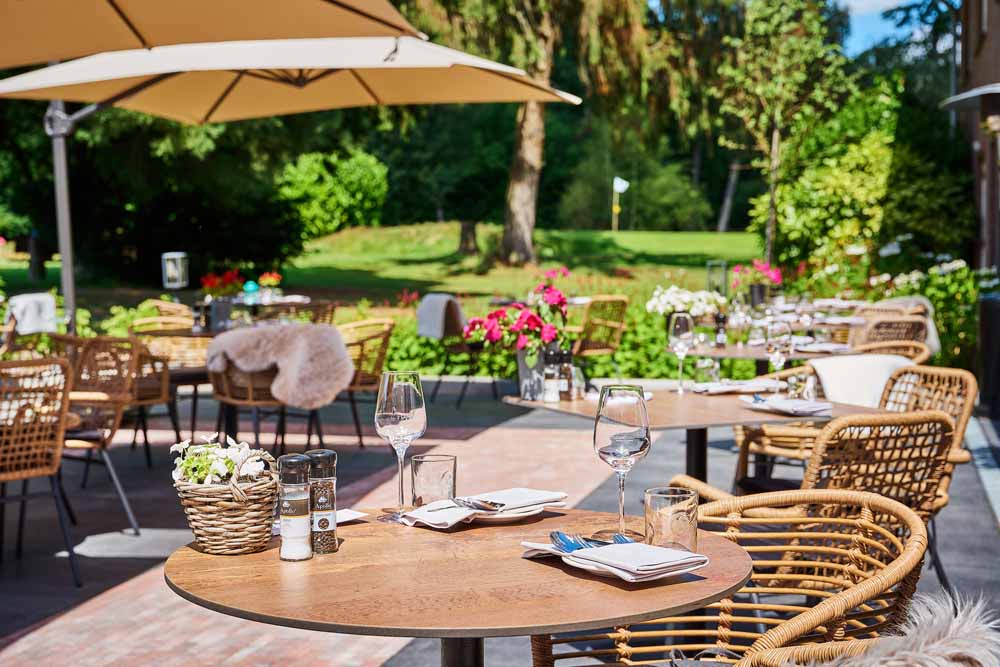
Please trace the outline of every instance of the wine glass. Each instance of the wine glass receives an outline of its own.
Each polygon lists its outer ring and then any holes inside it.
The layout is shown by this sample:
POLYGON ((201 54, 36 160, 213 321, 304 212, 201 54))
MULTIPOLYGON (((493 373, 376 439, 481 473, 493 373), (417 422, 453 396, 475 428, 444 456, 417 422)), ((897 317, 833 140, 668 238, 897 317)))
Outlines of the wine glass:
POLYGON ((678 357, 678 394, 683 394, 683 366, 684 360, 694 343, 694 321, 691 315, 685 312, 676 312, 671 315, 668 326, 669 343, 671 351, 678 357))
POLYGON ((399 518, 404 510, 403 473, 405 453, 411 443, 425 433, 427 421, 423 393, 418 372, 405 372, 383 372, 381 376, 375 412, 375 426, 377 434, 388 442, 397 455, 398 471, 398 507, 395 511, 387 510, 379 519, 386 522, 399 522, 399 518))
POLYGON ((774 321, 769 324, 767 330, 767 346, 768 358, 775 371, 781 371, 788 359, 792 351, 792 334, 790 326, 786 322, 778 321, 774 321))
POLYGON ((601 390, 595 422, 593 440, 594 448, 599 457, 615 471, 619 486, 619 521, 617 530, 603 530, 595 534, 594 538, 610 540, 617 531, 641 542, 643 536, 633 531, 626 530, 624 515, 624 491, 626 477, 636 462, 647 454, 651 445, 644 393, 642 387, 631 385, 605 385, 601 390))

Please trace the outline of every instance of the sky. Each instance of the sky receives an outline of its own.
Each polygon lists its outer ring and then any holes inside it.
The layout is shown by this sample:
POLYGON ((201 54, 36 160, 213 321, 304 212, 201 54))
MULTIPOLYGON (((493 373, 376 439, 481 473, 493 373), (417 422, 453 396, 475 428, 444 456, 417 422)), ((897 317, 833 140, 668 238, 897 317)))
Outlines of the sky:
POLYGON ((845 51, 850 57, 856 55, 888 36, 905 36, 906 30, 898 30, 892 22, 882 19, 881 12, 901 4, 901 0, 842 0, 842 4, 846 5, 850 12, 850 19, 851 31, 845 45, 845 51))

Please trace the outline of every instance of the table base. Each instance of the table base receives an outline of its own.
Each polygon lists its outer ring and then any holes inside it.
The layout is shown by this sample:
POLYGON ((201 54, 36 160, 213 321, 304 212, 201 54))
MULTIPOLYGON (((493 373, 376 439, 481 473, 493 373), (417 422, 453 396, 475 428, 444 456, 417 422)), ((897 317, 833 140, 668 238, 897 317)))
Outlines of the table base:
POLYGON ((686 431, 686 474, 702 481, 707 481, 707 454, 708 434, 706 428, 693 428, 686 431))
POLYGON ((484 667, 484 638, 441 638, 441 667, 484 667))

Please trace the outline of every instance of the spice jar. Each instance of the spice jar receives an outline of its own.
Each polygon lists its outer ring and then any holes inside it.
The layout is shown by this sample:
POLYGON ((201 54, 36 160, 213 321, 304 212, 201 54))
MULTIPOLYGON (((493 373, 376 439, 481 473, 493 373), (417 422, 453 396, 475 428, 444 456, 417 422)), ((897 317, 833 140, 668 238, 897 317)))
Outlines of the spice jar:
POLYGON ((572 354, 570 350, 564 350, 560 352, 559 381, 559 396, 561 401, 568 401, 573 400, 574 396, 573 391, 573 373, 572 354))
POLYGON ((336 476, 337 454, 332 450, 319 449, 306 452, 311 462, 309 476, 311 511, 311 537, 312 549, 315 554, 328 554, 338 551, 338 542, 336 532, 336 476))
POLYGON ((279 552, 280 559, 287 561, 300 561, 312 558, 309 481, 310 458, 300 454, 290 454, 279 457, 278 461, 279 473, 279 505, 281 542, 279 552))
POLYGON ((548 403, 558 403, 560 399, 559 374, 559 360, 558 351, 554 350, 548 350, 544 352, 543 388, 542 401, 548 403))

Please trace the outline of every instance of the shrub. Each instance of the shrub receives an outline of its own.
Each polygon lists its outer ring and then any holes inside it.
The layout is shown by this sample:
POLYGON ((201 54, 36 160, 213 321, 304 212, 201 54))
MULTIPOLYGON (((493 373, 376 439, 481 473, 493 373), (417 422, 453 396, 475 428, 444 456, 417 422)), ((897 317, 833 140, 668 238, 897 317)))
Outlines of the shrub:
POLYGON ((294 162, 286 165, 279 175, 277 181, 279 198, 290 205, 301 222, 303 240, 320 237, 334 232, 343 227, 358 226, 378 226, 381 221, 381 213, 388 188, 388 168, 375 157, 361 151, 356 151, 345 158, 336 154, 304 153, 294 162))

